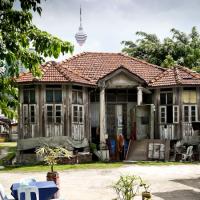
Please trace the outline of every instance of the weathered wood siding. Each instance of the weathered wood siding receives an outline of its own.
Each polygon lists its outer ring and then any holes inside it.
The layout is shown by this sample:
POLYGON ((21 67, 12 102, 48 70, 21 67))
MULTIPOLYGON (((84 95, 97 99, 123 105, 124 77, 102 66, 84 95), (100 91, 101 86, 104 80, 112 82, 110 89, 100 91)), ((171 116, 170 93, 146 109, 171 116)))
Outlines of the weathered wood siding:
MULTIPOLYGON (((23 102, 23 86, 19 86, 19 95, 20 103, 18 108, 19 118, 19 126, 18 124, 19 137, 20 139, 39 137, 64 136, 68 136, 72 137, 72 133, 77 127, 73 127, 72 122, 72 85, 62 85, 62 103, 57 105, 59 105, 62 107, 61 116, 61 123, 47 123, 47 113, 46 94, 46 85, 36 85, 35 88, 35 123, 31 123, 25 124, 24 121, 24 110, 26 106, 23 102)), ((84 122, 83 126, 81 130, 82 138, 86 138, 90 139, 91 132, 90 115, 90 101, 88 89, 85 87, 83 87, 83 96, 84 118, 84 122)), ((58 104, 53 105, 54 106, 58 104)))
MULTIPOLYGON (((155 116, 155 138, 165 139, 176 140, 185 139, 183 140, 188 141, 194 139, 194 131, 191 122, 184 122, 183 113, 183 106, 197 106, 197 114, 198 112, 197 118, 198 118, 196 122, 200 120, 200 87, 194 87, 194 90, 196 90, 196 97, 197 97, 196 101, 197 103, 192 102, 190 103, 184 103, 183 100, 183 95, 184 88, 182 87, 174 87, 173 89, 172 87, 173 98, 173 102, 172 106, 176 106, 179 108, 178 111, 178 116, 179 118, 178 123, 173 123, 175 122, 169 123, 160 123, 160 105, 161 107, 160 98, 160 93, 161 88, 158 88, 154 90, 154 103, 156 107, 155 116)), ((172 115, 174 114, 172 109, 172 115)), ((166 105, 161 105, 164 106, 166 105)))

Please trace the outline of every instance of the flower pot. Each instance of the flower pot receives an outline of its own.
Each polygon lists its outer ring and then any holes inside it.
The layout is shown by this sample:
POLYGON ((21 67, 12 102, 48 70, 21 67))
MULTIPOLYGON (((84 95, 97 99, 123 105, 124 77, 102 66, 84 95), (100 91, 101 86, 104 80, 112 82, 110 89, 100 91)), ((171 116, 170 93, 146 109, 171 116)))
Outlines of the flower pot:
POLYGON ((59 186, 59 176, 58 172, 48 172, 47 175, 47 181, 54 181, 57 186, 59 186))
POLYGON ((142 200, 151 199, 151 193, 149 192, 142 192, 142 200))

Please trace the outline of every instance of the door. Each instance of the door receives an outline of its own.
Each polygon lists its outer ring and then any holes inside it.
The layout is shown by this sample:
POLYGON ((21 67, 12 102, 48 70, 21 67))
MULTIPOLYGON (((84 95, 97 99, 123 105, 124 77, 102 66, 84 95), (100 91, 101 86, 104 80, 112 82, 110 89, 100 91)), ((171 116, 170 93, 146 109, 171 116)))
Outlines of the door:
POLYGON ((150 104, 152 105, 146 105, 136 106, 136 138, 137 140, 146 139, 153 139, 154 137, 154 105, 150 104))
POLYGON ((109 138, 114 139, 116 139, 117 134, 118 134, 122 133, 125 137, 126 136, 127 130, 127 105, 125 104, 108 104, 107 107, 107 131, 109 138))
POLYGON ((73 105, 72 108, 72 137, 74 140, 78 140, 79 141, 84 139, 84 106, 82 105, 73 105))

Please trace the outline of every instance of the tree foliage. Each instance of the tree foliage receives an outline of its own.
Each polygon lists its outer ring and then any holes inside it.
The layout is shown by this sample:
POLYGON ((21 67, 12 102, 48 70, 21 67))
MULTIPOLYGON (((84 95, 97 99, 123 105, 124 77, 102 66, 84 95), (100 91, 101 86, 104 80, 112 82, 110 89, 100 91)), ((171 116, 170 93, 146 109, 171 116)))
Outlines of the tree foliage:
POLYGON ((162 41, 154 34, 150 34, 143 32, 136 32, 136 35, 140 37, 139 39, 134 42, 132 41, 122 41, 123 46, 125 47, 121 50, 131 56, 146 60, 148 62, 161 66, 165 67, 169 67, 175 64, 186 66, 198 70, 200 65, 200 35, 196 28, 197 27, 193 27, 190 34, 185 33, 175 29, 171 29, 172 37, 167 37, 162 41))
POLYGON ((40 7, 41 1, 39 0, 18 0, 18 3, 20 3, 20 8, 16 10, 15 6, 16 0, 0 0, 0 71, 2 71, 1 68, 6 69, 5 73, 0 75, 0 109, 2 109, 3 113, 12 118, 14 113, 10 106, 14 106, 16 109, 17 96, 17 92, 15 88, 15 82, 13 78, 19 76, 19 64, 25 67, 36 76, 41 76, 41 72, 39 67, 42 62, 44 62, 44 57, 51 57, 58 58, 60 53, 73 53, 73 45, 67 41, 63 41, 56 37, 55 37, 48 33, 39 29, 33 24, 32 20, 32 16, 31 12, 36 12, 41 16, 42 8, 40 7))
POLYGON ((67 150, 64 148, 60 146, 55 147, 51 147, 46 144, 43 144, 45 145, 41 147, 36 150, 36 152, 37 156, 41 157, 45 163, 51 167, 51 172, 54 172, 54 164, 55 166, 58 162, 58 159, 64 157, 68 158, 72 157, 72 153, 67 150))

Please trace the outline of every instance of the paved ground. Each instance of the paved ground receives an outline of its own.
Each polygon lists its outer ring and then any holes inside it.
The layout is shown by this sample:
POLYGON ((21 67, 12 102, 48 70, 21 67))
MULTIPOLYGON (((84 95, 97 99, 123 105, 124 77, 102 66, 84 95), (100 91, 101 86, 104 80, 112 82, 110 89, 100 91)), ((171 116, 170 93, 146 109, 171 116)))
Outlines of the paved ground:
MULTIPOLYGON (((61 193, 65 200, 111 200, 115 197, 115 193, 110 186, 118 179, 120 175, 125 174, 133 174, 141 176, 146 181, 151 184, 151 190, 154 196, 153 197, 154 200, 200 200, 200 165, 191 165, 169 166, 146 166, 126 165, 118 169, 95 170, 75 170, 60 172, 61 181, 61 193)), ((11 192, 8 190, 12 183, 17 182, 21 178, 30 177, 34 177, 38 180, 45 180, 46 173, 0 173, 0 183, 6 187, 7 192, 11 192)), ((141 197, 137 197, 136 199, 141 199, 141 197)))

